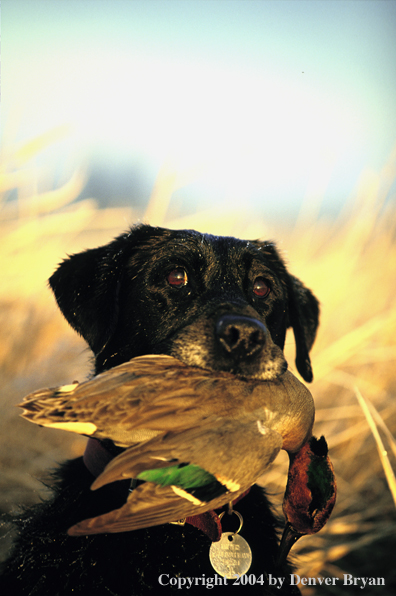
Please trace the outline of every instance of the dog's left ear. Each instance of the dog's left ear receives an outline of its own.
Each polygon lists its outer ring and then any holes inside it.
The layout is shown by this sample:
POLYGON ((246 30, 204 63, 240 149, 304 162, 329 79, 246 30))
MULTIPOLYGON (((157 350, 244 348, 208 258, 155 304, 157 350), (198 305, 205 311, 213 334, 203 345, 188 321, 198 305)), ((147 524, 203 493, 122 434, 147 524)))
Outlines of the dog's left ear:
POLYGON ((315 339, 319 321, 319 304, 312 292, 303 285, 298 278, 289 275, 288 291, 289 293, 289 324, 293 329, 296 346, 296 366, 303 379, 307 382, 313 381, 313 375, 309 353, 315 339))
POLYGON ((88 343, 95 355, 101 351, 111 336, 117 323, 118 315, 118 296, 125 263, 129 255, 131 243, 130 234, 124 234, 105 246, 88 250, 70 256, 61 263, 49 280, 49 284, 55 295, 59 308, 69 323, 88 343))

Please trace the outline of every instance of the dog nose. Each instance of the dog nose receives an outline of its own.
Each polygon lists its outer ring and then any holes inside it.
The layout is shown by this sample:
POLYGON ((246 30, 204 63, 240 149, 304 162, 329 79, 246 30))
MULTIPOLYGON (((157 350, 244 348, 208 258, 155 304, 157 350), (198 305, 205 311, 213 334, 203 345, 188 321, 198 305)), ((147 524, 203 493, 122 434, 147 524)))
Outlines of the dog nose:
POLYGON ((257 320, 249 317, 237 315, 223 315, 218 320, 216 324, 216 336, 220 344, 227 354, 237 359, 241 359, 253 356, 263 349, 266 343, 267 337, 267 330, 264 324, 257 320))

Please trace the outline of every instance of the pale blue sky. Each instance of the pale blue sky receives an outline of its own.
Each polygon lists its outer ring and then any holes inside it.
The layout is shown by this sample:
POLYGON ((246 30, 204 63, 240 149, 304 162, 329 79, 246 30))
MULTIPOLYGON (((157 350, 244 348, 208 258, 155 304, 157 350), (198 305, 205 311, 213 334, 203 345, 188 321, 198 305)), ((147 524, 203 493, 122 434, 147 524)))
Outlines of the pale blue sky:
POLYGON ((396 2, 392 0, 289 0, 2 0, 2 60, 3 124, 15 143, 27 139, 55 125, 69 122, 74 128, 74 141, 80 154, 102 163, 127 164, 148 173, 147 187, 160 164, 169 154, 182 168, 198 163, 203 167, 200 181, 189 191, 203 203, 226 197, 273 209, 274 201, 281 210, 301 201, 313 174, 321 171, 329 182, 325 200, 339 204, 349 195, 362 168, 382 166, 396 141, 396 2))

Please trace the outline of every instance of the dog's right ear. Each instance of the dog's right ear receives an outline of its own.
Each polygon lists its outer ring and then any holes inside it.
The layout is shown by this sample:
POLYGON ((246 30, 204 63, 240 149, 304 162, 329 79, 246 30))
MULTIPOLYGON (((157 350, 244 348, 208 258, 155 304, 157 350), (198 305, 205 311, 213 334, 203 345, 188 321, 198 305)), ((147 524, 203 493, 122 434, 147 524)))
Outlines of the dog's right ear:
POLYGON ((112 335, 116 326, 118 317, 118 295, 127 260, 132 252, 134 244, 131 237, 134 232, 132 231, 117 238, 107 245, 73 255, 64 260, 48 281, 53 291, 60 309, 68 322, 88 343, 95 355, 101 352, 112 335))
POLYGON ((296 346, 296 365, 299 372, 306 382, 312 382, 313 376, 309 352, 314 342, 319 322, 319 302, 309 289, 305 287, 299 279, 292 275, 289 275, 289 309, 290 325, 293 329, 296 346))

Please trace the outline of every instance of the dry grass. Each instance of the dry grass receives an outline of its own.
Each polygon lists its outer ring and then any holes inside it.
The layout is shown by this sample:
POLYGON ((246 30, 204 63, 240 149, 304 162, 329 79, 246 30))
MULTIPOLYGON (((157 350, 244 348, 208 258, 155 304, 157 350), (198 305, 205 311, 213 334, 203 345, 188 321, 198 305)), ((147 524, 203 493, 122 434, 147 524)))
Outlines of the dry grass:
MULTIPOLYGON (((396 151, 381 172, 364 172, 355 194, 336 221, 317 217, 320 196, 313 207, 313 196, 293 229, 266 224, 249 214, 230 212, 225 204, 188 218, 167 218, 172 192, 184 182, 182 176, 168 165, 159 175, 146 216, 131 209, 98 209, 94 201, 73 202, 84 184, 84 172, 78 172, 61 188, 35 193, 37 171, 28 167, 30 157, 64 131, 58 130, 31 143, 3 160, 0 183, 3 193, 0 209, 2 278, 0 319, 3 339, 0 351, 2 402, 0 463, 2 468, 0 506, 6 512, 19 502, 29 503, 36 500, 41 489, 37 477, 64 457, 82 453, 85 441, 57 431, 36 428, 21 421, 12 405, 33 389, 84 378, 90 369, 89 356, 82 341, 68 328, 57 309, 46 285, 46 279, 65 254, 106 242, 139 218, 171 227, 194 227, 203 231, 254 238, 277 238, 292 271, 314 290, 322 305, 321 329, 312 356, 315 380, 311 388, 316 402, 316 435, 326 434, 338 481, 339 495, 333 516, 324 530, 317 535, 300 540, 293 549, 297 557, 297 572, 302 576, 341 576, 345 572, 355 576, 386 577, 386 594, 396 588, 394 557, 396 546, 396 486, 394 473, 396 457, 395 335, 396 223, 395 197, 389 195, 396 176, 396 151)), ((286 480, 287 456, 280 456, 264 479, 279 509, 286 480)), ((286 352, 290 363, 294 360, 293 337, 288 336, 286 352)), ((338 588, 319 588, 327 593, 354 592, 341 584, 338 588)), ((303 594, 312 594, 312 588, 306 588, 303 594)), ((377 595, 382 588, 372 588, 377 595)))

